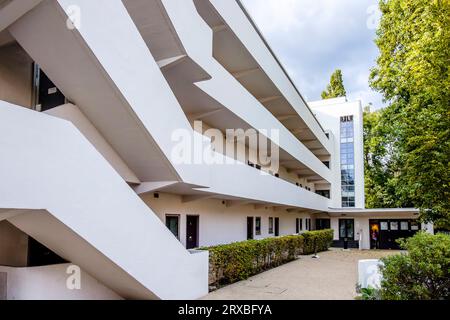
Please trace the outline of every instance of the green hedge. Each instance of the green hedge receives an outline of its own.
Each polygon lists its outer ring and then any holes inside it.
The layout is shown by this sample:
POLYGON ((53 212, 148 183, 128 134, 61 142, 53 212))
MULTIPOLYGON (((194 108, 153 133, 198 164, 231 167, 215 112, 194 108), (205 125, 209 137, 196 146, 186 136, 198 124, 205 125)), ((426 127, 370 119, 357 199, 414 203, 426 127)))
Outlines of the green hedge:
POLYGON ((323 251, 327 251, 331 245, 333 238, 333 230, 322 230, 318 231, 312 231, 302 234, 304 241, 303 250, 303 254, 313 254, 315 251, 315 245, 317 245, 317 252, 323 251))
POLYGON ((294 235, 256 240, 252 240, 210 247, 199 248, 201 250, 209 250, 210 276, 210 284, 218 285, 232 283, 237 281, 246 279, 251 276, 266 270, 280 265, 293 260, 299 255, 314 253, 316 244, 318 252, 328 250, 331 244, 333 237, 333 230, 310 231, 301 235, 294 235))

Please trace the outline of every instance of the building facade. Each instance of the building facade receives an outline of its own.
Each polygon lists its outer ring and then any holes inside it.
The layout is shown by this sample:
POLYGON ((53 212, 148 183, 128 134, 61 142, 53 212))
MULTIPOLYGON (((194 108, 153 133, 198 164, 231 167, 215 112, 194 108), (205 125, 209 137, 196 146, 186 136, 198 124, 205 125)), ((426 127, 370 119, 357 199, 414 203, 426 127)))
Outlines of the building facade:
POLYGON ((331 228, 335 231, 335 246, 358 247, 362 249, 395 247, 394 238, 411 234, 424 227, 417 224, 417 209, 368 210, 364 208, 364 184, 362 110, 360 103, 337 99, 306 103, 239 0, 3 0, 0 6, 0 299, 122 299, 195 299, 208 292, 208 253, 194 248, 238 241, 301 233, 309 230, 331 228))

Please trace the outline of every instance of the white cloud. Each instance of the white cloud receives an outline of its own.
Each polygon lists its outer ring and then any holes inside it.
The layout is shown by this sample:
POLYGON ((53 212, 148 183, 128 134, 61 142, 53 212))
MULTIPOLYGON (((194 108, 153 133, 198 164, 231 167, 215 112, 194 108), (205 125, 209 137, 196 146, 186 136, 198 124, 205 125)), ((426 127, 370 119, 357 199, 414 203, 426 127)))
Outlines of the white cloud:
POLYGON ((374 66, 378 51, 373 41, 375 34, 373 24, 376 20, 374 8, 378 0, 243 0, 244 4, 267 39, 273 49, 277 54, 304 95, 309 97, 313 100, 320 99, 320 94, 328 82, 331 74, 336 68, 342 69, 345 83, 349 98, 361 98, 365 104, 373 102, 375 107, 381 106, 381 97, 370 89, 368 85, 369 69, 374 66))

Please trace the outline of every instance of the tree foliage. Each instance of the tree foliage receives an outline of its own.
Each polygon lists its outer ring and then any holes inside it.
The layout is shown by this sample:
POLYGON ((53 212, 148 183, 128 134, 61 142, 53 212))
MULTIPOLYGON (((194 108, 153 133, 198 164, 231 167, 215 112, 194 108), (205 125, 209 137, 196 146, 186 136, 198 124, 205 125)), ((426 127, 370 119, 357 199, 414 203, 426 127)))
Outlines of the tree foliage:
POLYGON ((376 43, 380 51, 376 67, 371 70, 370 83, 372 88, 382 93, 389 106, 382 111, 366 115, 365 139, 369 142, 366 148, 366 164, 371 165, 367 176, 368 206, 401 206, 412 205, 421 209, 421 217, 427 221, 435 221, 438 225, 448 227, 450 223, 449 189, 450 127, 450 69, 450 0, 380 0, 382 16, 377 34, 376 43))
POLYGON ((421 232, 411 238, 400 241, 402 248, 409 252, 382 258, 383 264, 380 269, 382 275, 381 290, 381 298, 387 300, 425 300, 450 299, 450 236, 442 234, 434 235, 421 232))
POLYGON ((330 81, 325 91, 323 91, 321 95, 322 99, 327 99, 341 97, 345 97, 346 95, 346 91, 344 86, 342 72, 340 69, 336 69, 331 76, 330 81))

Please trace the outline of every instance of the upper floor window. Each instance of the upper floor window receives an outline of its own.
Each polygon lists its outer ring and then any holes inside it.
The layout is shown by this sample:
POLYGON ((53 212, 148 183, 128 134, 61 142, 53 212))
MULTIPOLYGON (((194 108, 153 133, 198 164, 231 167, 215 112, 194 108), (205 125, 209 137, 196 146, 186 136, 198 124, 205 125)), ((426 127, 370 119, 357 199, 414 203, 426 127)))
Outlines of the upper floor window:
POLYGON ((354 151, 354 121, 352 115, 340 117, 340 157, 341 177, 342 207, 355 207, 355 180, 354 151))
POLYGON ((330 190, 316 190, 316 194, 320 195, 329 199, 330 199, 330 190))

